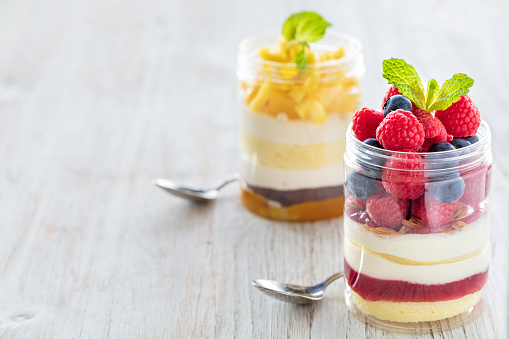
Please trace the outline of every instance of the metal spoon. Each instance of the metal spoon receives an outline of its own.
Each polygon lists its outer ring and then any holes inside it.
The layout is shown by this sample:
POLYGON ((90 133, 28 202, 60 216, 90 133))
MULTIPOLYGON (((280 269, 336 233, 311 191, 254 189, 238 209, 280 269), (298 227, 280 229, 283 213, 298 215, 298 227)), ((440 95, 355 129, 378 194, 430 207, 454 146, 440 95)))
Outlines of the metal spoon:
POLYGON ((344 273, 336 273, 319 284, 312 286, 301 286, 297 285, 280 283, 275 281, 260 279, 254 280, 251 284, 264 293, 272 297, 282 301, 298 304, 307 304, 323 299, 324 292, 328 285, 334 281, 344 276, 344 273))
POLYGON ((165 190, 170 193, 179 197, 195 201, 196 202, 202 202, 216 199, 219 195, 219 190, 228 184, 239 180, 242 176, 238 173, 235 173, 224 178, 210 187, 200 187, 177 183, 171 180, 159 178, 152 181, 153 184, 165 190))

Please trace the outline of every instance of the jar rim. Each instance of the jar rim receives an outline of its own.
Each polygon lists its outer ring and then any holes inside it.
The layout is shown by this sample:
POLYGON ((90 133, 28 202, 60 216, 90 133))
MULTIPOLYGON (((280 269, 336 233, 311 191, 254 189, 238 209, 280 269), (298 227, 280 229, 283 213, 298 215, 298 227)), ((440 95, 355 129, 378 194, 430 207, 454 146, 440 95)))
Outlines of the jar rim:
POLYGON ((361 165, 366 165, 371 168, 376 169, 388 168, 384 165, 378 165, 372 162, 376 159, 384 161, 391 159, 393 161, 410 161, 403 157, 401 158, 394 155, 407 155, 418 156, 428 163, 443 164, 452 164, 458 162, 458 166, 453 166, 441 168, 427 168, 414 170, 410 169, 404 171, 415 171, 431 173, 447 173, 453 171, 465 172, 470 170, 486 160, 491 158, 491 134, 489 125, 482 119, 477 133, 479 141, 466 147, 459 149, 440 152, 405 152, 380 149, 374 146, 363 143, 355 137, 352 127, 352 121, 348 126, 346 138, 347 147, 345 153, 345 158, 351 156, 361 165))
MULTIPOLYGON (((362 52, 362 43, 356 38, 350 35, 333 30, 329 30, 319 42, 309 44, 312 46, 316 45, 320 42, 326 41, 331 38, 338 38, 350 43, 349 52, 340 58, 326 61, 319 61, 308 65, 308 67, 333 66, 338 64, 349 63, 356 60, 362 52)), ((282 34, 274 30, 252 35, 242 40, 239 46, 239 58, 243 56, 254 62, 259 61, 263 61, 264 64, 279 67, 296 67, 296 62, 282 62, 266 60, 261 59, 257 54, 249 57, 249 53, 253 51, 249 48, 250 44, 259 39, 265 37, 273 37, 275 42, 280 35, 282 34)))
POLYGON ((297 69, 297 64, 294 62, 284 62, 265 60, 260 57, 257 52, 259 48, 271 46, 277 44, 277 40, 281 33, 274 31, 253 35, 244 39, 239 45, 237 65, 237 77, 244 81, 255 79, 277 83, 292 84, 303 80, 302 75, 306 75, 310 72, 315 72, 320 75, 320 82, 324 83, 336 80, 338 75, 345 77, 362 76, 365 70, 364 66, 362 50, 362 45, 358 39, 346 34, 333 31, 328 31, 323 38, 316 42, 310 44, 311 48, 316 51, 323 50, 332 50, 331 47, 339 48, 342 45, 345 49, 345 55, 341 58, 325 61, 319 61, 308 64, 304 70, 300 70, 298 78, 286 73, 288 69, 297 69), (283 69, 283 73, 279 72, 283 69))

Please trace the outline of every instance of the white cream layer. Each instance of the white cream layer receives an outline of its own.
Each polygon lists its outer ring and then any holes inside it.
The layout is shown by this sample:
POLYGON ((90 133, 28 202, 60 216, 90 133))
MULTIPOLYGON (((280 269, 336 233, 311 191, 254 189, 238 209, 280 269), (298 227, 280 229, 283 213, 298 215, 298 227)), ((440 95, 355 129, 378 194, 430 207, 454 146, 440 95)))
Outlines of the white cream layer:
POLYGON ((253 136, 267 140, 272 142, 296 145, 309 145, 327 143, 346 139, 346 131, 353 114, 342 114, 334 113, 328 114, 326 122, 322 124, 316 124, 308 121, 294 120, 288 120, 284 119, 284 113, 278 119, 265 114, 255 113, 251 112, 245 103, 240 103, 240 128, 245 132, 253 136))
POLYGON ((482 217, 467 226, 463 229, 452 234, 443 233, 427 234, 408 234, 393 236, 380 236, 366 230, 361 227, 362 225, 345 216, 344 221, 344 226, 345 238, 364 246, 375 252, 388 254, 403 258, 421 262, 428 262, 445 260, 465 255, 484 247, 489 242, 490 214, 489 212, 482 217))
POLYGON ((316 188, 342 185, 344 181, 344 171, 342 162, 330 166, 324 167, 318 169, 300 170, 281 169, 264 166, 256 163, 256 159, 251 160, 245 155, 241 155, 241 161, 240 172, 247 184, 254 186, 279 190, 290 190, 316 188))
POLYGON ((484 272, 488 269, 489 261, 489 252, 487 246, 474 256, 457 262, 428 265, 410 265, 397 263, 386 259, 354 244, 346 239, 344 246, 344 253, 345 261, 350 265, 352 269, 360 273, 376 278, 390 280, 398 280, 424 284, 442 284, 461 280, 478 273, 484 272))

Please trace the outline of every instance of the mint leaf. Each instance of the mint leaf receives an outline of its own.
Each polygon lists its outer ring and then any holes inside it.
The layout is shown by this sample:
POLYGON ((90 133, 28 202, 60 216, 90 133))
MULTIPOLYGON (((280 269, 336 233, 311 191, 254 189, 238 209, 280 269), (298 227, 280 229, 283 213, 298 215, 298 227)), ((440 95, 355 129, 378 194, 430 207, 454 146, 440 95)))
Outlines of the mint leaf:
POLYGON ((307 66, 307 57, 306 48, 305 50, 306 45, 304 44, 303 43, 302 48, 296 55, 295 64, 296 62, 297 68, 299 68, 301 70, 305 69, 307 66))
POLYGON ((299 17, 302 16, 302 12, 300 13, 296 13, 287 18, 283 25, 282 30, 282 34, 288 42, 295 39, 295 34, 297 26, 299 21, 299 17))
POLYGON ((426 93, 426 108, 428 108, 432 105, 430 104, 435 101, 439 88, 440 87, 435 79, 431 79, 428 83, 428 85, 426 93))
POLYGON ((317 41, 321 39, 325 33, 327 26, 328 28, 331 24, 318 14, 314 12, 306 11, 292 14, 284 23, 282 29, 282 33, 287 41, 296 40, 300 43, 309 43, 317 41))
POLYGON ((286 40, 298 43, 302 45, 302 49, 296 54, 295 62, 300 70, 307 68, 307 54, 305 48, 308 44, 319 40, 324 36, 326 28, 330 26, 331 24, 327 22, 324 18, 315 12, 304 11, 302 12, 295 13, 289 16, 283 25, 282 30, 282 34, 286 40))
POLYGON ((436 95, 432 102, 426 104, 427 110, 431 112, 435 110, 444 110, 460 99, 460 97, 468 93, 470 88, 473 84, 474 80, 463 73, 459 73, 454 75, 450 80, 446 80, 436 95))
POLYGON ((393 84, 398 89, 400 93, 406 96, 420 108, 425 110, 425 98, 423 86, 420 78, 412 65, 407 64, 403 59, 392 58, 383 61, 383 77, 387 80, 389 84, 393 84))

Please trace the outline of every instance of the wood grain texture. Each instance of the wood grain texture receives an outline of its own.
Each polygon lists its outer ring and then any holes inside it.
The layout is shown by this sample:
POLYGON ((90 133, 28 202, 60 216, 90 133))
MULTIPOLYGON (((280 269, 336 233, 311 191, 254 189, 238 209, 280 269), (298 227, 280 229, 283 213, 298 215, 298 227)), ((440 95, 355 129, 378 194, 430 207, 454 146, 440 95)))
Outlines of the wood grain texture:
POLYGON ((465 72, 477 81, 471 93, 492 130, 494 161, 492 200, 491 268, 487 291, 487 309, 476 322, 458 329, 431 332, 424 338, 508 338, 509 153, 506 148, 509 130, 506 57, 509 53, 508 3, 499 1, 366 2, 300 1, 162 1, 154 0, 102 1, 22 0, 0 2, 0 338, 201 338, 205 337, 270 338, 390 338, 409 337, 366 326, 345 310, 342 282, 331 286, 324 301, 309 307, 299 307, 270 300, 250 286, 251 280, 261 277, 310 285, 342 268, 342 220, 301 224, 277 223, 255 217, 241 207, 238 187, 228 187, 216 203, 198 206, 176 199, 149 185, 153 177, 167 177, 203 185, 237 170, 236 52, 239 41, 248 35, 278 27, 290 12, 308 8, 323 13, 336 29, 356 36, 363 42, 367 71, 364 81, 366 106, 379 106, 386 86, 381 76, 381 60, 393 56, 403 57, 415 66, 424 78, 437 77, 441 82, 455 72, 465 72))

